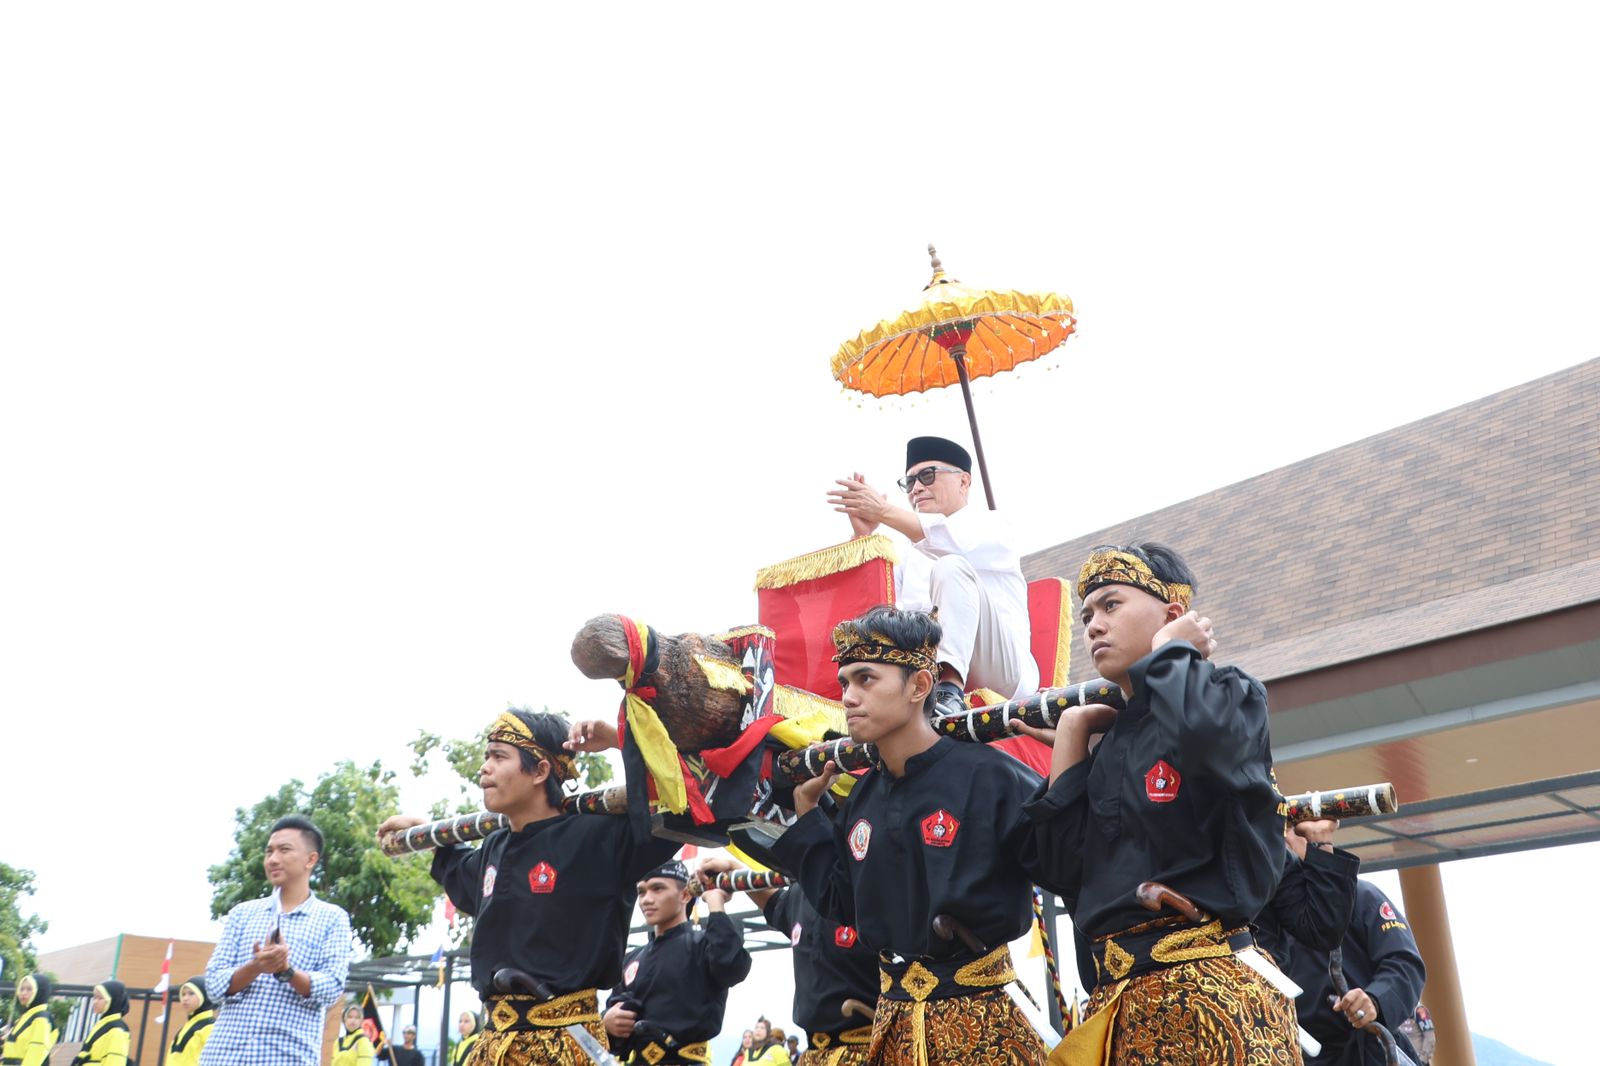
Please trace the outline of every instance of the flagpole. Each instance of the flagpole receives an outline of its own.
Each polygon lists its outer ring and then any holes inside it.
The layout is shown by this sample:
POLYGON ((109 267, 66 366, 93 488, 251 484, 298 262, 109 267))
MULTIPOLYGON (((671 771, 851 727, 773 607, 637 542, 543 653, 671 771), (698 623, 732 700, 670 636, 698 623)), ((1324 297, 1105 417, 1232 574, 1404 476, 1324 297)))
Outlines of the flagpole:
POLYGON ((174 941, 169 940, 162 966, 158 983, 154 991, 162 991, 162 1007, 161 1014, 156 1018, 157 1023, 165 1023, 166 1019, 170 988, 170 969, 174 945, 174 941))

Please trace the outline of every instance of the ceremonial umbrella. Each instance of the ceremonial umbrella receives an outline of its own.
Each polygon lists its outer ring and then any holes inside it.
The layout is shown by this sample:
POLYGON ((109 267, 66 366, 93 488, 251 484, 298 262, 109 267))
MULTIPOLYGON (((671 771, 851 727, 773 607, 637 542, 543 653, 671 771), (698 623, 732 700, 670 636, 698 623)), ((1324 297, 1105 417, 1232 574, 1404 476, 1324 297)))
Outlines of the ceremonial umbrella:
POLYGON ((832 359, 833 376, 847 388, 877 396, 907 395, 960 382, 988 507, 996 507, 971 396, 970 379, 1006 371, 1047 354, 1068 338, 1075 330, 1072 300, 1063 294, 976 290, 946 276, 933 245, 928 246, 934 272, 922 303, 891 320, 882 321, 843 344, 832 359))

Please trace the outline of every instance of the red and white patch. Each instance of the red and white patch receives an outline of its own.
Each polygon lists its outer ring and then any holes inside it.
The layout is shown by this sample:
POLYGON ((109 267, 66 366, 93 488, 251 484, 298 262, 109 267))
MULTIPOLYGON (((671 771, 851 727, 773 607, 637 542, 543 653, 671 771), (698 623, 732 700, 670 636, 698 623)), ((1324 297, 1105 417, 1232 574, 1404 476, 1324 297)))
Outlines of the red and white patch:
POLYGON ((1379 911, 1381 918, 1387 921, 1397 921, 1401 920, 1398 914, 1389 901, 1385 900, 1380 906, 1379 911))
POLYGON ((636 977, 639 967, 639 960, 634 960, 628 964, 625 969, 623 985, 631 985, 636 977))
POLYGON ((867 855, 872 833, 872 826, 866 819, 860 819, 852 827, 848 835, 848 844, 851 854, 857 862, 864 861, 867 855))
POLYGON ((1145 775, 1146 796, 1153 802, 1160 803, 1170 803, 1178 797, 1182 778, 1178 771, 1164 760, 1158 760, 1145 775))
POLYGON ((482 896, 486 899, 492 895, 495 885, 497 874, 496 866, 490 865, 485 869, 483 881, 482 896))
POLYGON ((540 862, 529 871, 529 885, 532 892, 538 894, 547 894, 553 891, 557 882, 557 870, 546 862, 540 862))
POLYGON ((949 847, 953 845, 960 827, 960 821, 949 812, 941 808, 921 821, 921 833, 925 845, 936 847, 949 847))
POLYGON ((796 923, 792 928, 790 938, 792 947, 798 947, 800 943, 803 930, 801 923, 796 923))
POLYGON ((840 926, 835 929, 834 938, 837 947, 848 949, 857 944, 858 936, 857 932, 853 927, 845 926, 840 926))

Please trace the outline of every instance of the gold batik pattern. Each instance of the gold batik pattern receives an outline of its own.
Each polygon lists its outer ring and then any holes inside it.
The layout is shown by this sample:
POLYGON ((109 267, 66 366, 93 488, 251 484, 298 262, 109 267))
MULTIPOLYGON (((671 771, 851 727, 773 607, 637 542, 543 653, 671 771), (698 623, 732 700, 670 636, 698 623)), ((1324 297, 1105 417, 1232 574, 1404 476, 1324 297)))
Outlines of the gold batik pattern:
POLYGON ((872 1038, 863 1060, 879 1066, 1044 1066, 1048 1051, 1038 1034, 1003 988, 967 996, 923 1002, 878 1000, 872 1038))
MULTIPOLYGON (((488 1031, 483 1033, 467 1060, 465 1066, 592 1066, 591 1061, 564 1029, 540 1029, 542 1030, 500 1032, 488 1031)), ((596 1020, 584 1022, 584 1026, 605 1048, 607 1037, 601 1023, 596 1020)))
POLYGON ((1173 1063, 1203 1063, 1209 1066, 1301 1066, 1294 1008, 1290 1002, 1252 969, 1230 956, 1197 960, 1143 974, 1128 981, 1118 997, 1115 985, 1103 985, 1091 996, 1085 1015, 1091 1015, 1110 1003, 1117 1013, 1107 1064, 1111 1066, 1169 1066, 1173 1063))
POLYGON ((839 1045, 829 1049, 821 1050, 814 1049, 803 1051, 796 1066, 865 1066, 869 1062, 866 1045, 839 1045))

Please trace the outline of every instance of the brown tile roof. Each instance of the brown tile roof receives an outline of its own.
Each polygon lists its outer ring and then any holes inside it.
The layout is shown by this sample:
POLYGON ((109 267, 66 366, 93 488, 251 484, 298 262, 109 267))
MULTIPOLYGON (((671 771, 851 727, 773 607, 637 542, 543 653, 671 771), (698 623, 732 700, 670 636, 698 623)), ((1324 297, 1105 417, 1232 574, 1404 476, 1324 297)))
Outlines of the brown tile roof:
MULTIPOLYGON (((1074 577, 1089 547, 1147 539, 1167 543, 1184 554, 1200 580, 1196 605, 1216 620, 1224 655, 1267 681, 1600 598, 1600 358, 1024 557, 1023 570, 1030 580, 1048 576, 1074 577)), ((1073 680, 1090 674, 1075 625, 1073 680)))

